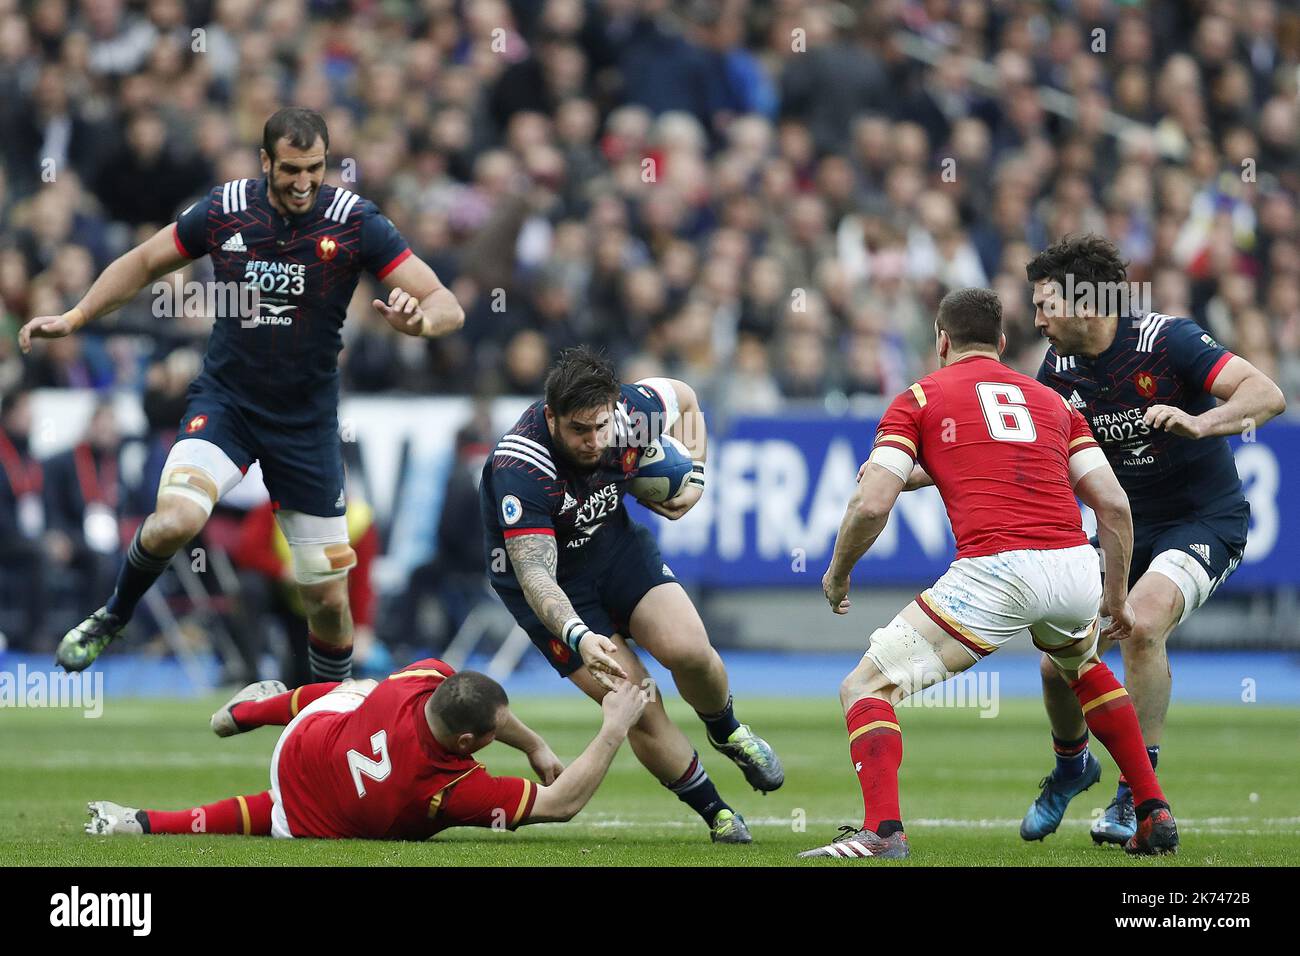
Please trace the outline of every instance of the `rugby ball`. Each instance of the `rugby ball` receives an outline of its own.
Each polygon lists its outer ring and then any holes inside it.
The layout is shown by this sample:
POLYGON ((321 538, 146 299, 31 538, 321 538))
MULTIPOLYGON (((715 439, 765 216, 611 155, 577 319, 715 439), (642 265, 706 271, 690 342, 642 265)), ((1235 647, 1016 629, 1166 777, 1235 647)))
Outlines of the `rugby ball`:
POLYGON ((659 503, 674 498, 684 489, 692 473, 693 464, 689 450, 678 440, 668 435, 663 435, 642 450, 635 476, 628 481, 628 491, 639 500, 659 503))

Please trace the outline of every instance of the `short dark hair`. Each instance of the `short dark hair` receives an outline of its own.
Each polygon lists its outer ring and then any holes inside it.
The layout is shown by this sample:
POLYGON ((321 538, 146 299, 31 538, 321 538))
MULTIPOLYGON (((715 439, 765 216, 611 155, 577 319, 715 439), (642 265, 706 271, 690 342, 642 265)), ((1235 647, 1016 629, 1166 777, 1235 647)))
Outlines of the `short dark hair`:
POLYGON ((612 363, 605 355, 586 346, 578 346, 563 351, 558 360, 548 373, 545 384, 545 401, 556 417, 591 408, 610 405, 617 401, 620 389, 620 382, 612 363))
POLYGON ((481 736, 496 729, 497 714, 502 707, 508 706, 508 697, 503 687, 487 675, 473 671, 459 671, 444 679, 431 696, 430 703, 431 711, 449 732, 457 735, 465 733, 481 736))
POLYGON ((326 124, 322 116, 315 111, 306 108, 288 107, 278 111, 269 118, 264 126, 262 147, 273 161, 276 159, 275 146, 281 138, 287 138, 290 145, 298 149, 305 150, 314 145, 317 138, 321 139, 327 153, 329 146, 329 136, 326 124))
POLYGON ((1076 286, 1085 283, 1098 284, 1108 282, 1122 282, 1126 280, 1128 263, 1123 260, 1117 246, 1105 237, 1090 233, 1063 237, 1033 257, 1026 266, 1027 279, 1032 282, 1054 281, 1063 287, 1067 286, 1066 275, 1072 275, 1076 286))
POLYGON ((967 288, 950 291, 940 303, 936 320, 937 327, 948 334, 954 348, 976 345, 997 347, 1002 331, 1002 307, 999 297, 992 290, 980 288, 967 288))

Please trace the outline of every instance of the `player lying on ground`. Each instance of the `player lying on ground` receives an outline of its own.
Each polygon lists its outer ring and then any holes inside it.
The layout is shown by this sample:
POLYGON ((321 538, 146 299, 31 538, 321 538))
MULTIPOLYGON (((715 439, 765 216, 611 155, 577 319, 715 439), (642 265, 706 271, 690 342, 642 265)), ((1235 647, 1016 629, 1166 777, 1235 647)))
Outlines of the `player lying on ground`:
POLYGON ((338 416, 340 329, 362 269, 392 287, 387 299, 371 303, 396 329, 410 335, 441 336, 461 327, 464 316, 454 297, 373 203, 346 189, 324 184, 329 135, 322 117, 310 110, 285 108, 266 121, 260 157, 264 179, 226 182, 182 212, 177 221, 110 264, 74 309, 60 316, 36 316, 19 331, 20 348, 28 352, 32 338, 61 338, 122 306, 149 284, 207 254, 211 258, 215 289, 230 307, 216 314, 201 373, 190 386, 180 434, 164 465, 154 510, 135 533, 109 601, 63 637, 56 659, 67 671, 82 671, 124 630, 140 600, 179 549, 202 531, 217 501, 238 484, 252 461, 258 460, 291 552, 294 572, 308 616, 312 675, 323 680, 339 680, 351 674, 352 625, 346 575, 357 559, 349 543, 338 416), (247 314, 242 292, 257 290, 256 314, 247 314))
MULTIPOLYGON (((1226 436, 1256 428, 1286 409, 1282 391, 1248 361, 1227 351, 1192 320, 1154 313, 1137 316, 1098 315, 1093 305, 1105 301, 1096 291, 1126 282, 1126 267, 1113 243, 1096 235, 1061 240, 1035 257, 1026 267, 1036 308, 1035 326, 1052 342, 1037 377, 1083 413, 1132 505, 1135 544, 1129 584, 1135 617, 1132 637, 1121 645, 1124 670, 1152 766, 1157 764, 1173 681, 1165 644, 1170 633, 1208 599, 1237 566, 1246 546, 1250 512, 1226 436), (1093 290, 1088 301, 1063 301, 1069 278, 1078 294, 1093 290)), ((1088 753, 1088 731, 1079 703, 1045 656, 1042 662, 1043 693, 1058 761, 1023 820, 1021 834, 1026 840, 1041 839, 1057 829, 1070 799, 1100 779, 1100 764, 1088 753)), ((1090 829, 1094 842, 1126 843, 1136 829, 1133 791, 1122 776, 1114 799, 1090 829)))
POLYGON ((1112 618, 1107 636, 1126 639, 1134 618, 1126 602, 1132 531, 1127 500, 1083 418, 1050 389, 1000 364, 1003 347, 1001 303, 991 290, 969 289, 952 292, 941 301, 935 325, 940 368, 894 400, 881 420, 874 447, 843 520, 822 588, 835 614, 849 612, 850 572, 881 533, 900 491, 933 481, 943 498, 957 542, 957 559, 939 580, 872 637, 868 651, 840 687, 852 757, 864 798, 863 827, 844 827, 835 842, 800 855, 901 858, 909 854, 899 803, 898 772, 902 757, 902 732, 892 705, 971 666, 1024 629, 1055 664, 1079 702, 1088 725, 1131 781, 1137 799, 1138 831, 1124 847, 1131 853, 1173 852, 1179 843, 1175 823, 1143 747, 1136 715, 1123 687, 1097 655, 1100 600, 1112 618), (1107 572, 1103 596, 1098 556, 1085 537, 1075 494, 1096 511, 1107 572))
POLYGON ((218 833, 286 837, 351 838, 423 840, 454 825, 511 829, 526 824, 569 820, 587 804, 604 777, 617 750, 646 707, 648 691, 624 681, 601 702, 605 717, 599 734, 566 769, 542 738, 511 713, 504 689, 490 678, 474 671, 457 672, 440 660, 428 659, 415 663, 383 680, 318 683, 287 691, 275 681, 249 685, 213 716, 212 727, 220 737, 264 726, 286 726, 271 757, 269 790, 180 811, 137 810, 105 801, 91 802, 88 834, 218 833), (524 778, 494 777, 472 756, 496 739, 526 754, 542 785, 524 778))
MULTIPOLYGON (((735 717, 725 666, 711 644, 695 607, 662 559, 652 532, 631 520, 622 503, 628 481, 635 477, 641 449, 665 433, 682 441, 697 464, 696 478, 675 498, 647 506, 673 520, 682 517, 702 496, 706 437, 704 420, 693 389, 676 379, 653 378, 631 385, 620 384, 611 365, 588 349, 568 349, 547 376, 545 397, 528 408, 485 464, 479 491, 487 557, 494 589, 556 671, 598 702, 618 677, 641 683, 647 672, 626 639, 631 638, 670 671, 681 694, 703 720, 712 746, 738 764, 750 784, 764 793, 779 788, 785 776, 772 748, 735 717)), ((751 842, 744 820, 722 800, 687 738, 671 721, 657 698, 628 737, 634 753, 651 774, 703 817, 715 842, 751 842)))

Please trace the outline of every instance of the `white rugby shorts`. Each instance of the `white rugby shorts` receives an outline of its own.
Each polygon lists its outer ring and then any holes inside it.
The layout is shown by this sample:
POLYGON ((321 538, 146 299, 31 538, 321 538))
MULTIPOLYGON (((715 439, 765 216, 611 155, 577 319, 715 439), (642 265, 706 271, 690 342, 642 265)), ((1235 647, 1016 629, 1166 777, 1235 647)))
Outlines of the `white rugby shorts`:
POLYGON ((1068 548, 1049 550, 1013 550, 992 555, 957 559, 936 583, 918 596, 917 602, 923 612, 964 647, 978 661, 1027 628, 1036 647, 1048 653, 1067 669, 1074 669, 1095 652, 1098 634, 1101 579, 1099 559, 1095 548, 1086 544, 1068 548))

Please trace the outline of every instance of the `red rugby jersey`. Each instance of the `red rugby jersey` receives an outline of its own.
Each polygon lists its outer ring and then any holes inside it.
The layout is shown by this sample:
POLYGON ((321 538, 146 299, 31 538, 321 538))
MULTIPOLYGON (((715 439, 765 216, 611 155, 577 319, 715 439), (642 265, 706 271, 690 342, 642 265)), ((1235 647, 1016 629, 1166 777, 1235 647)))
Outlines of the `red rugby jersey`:
POLYGON ((944 501, 956 540, 958 559, 1021 549, 1055 550, 1087 543, 1070 478, 1070 457, 1098 446, 1085 419, 1053 390, 989 357, 971 356, 927 376, 894 399, 880 423, 873 453, 908 469, 918 461, 934 481, 944 501))
POLYGON ((297 837, 396 839, 424 839, 450 826, 495 826, 513 829, 526 819, 537 796, 537 785, 524 778, 490 776, 485 767, 471 757, 448 752, 435 740, 425 715, 425 705, 436 687, 455 670, 440 660, 428 659, 414 663, 382 680, 356 710, 343 713, 322 712, 309 715, 282 744, 278 775, 282 801, 290 831, 297 837))

